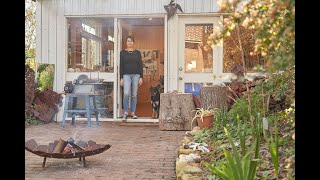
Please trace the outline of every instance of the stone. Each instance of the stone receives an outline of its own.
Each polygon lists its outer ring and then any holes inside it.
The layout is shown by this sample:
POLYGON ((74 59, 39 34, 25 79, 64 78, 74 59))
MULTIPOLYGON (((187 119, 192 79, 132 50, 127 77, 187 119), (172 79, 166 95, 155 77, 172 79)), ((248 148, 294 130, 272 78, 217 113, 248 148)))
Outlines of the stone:
POLYGON ((182 174, 188 174, 201 173, 202 171, 200 167, 199 168, 199 163, 194 163, 180 162, 176 162, 176 172, 177 176, 182 176, 182 174))
POLYGON ((199 128, 201 127, 195 126, 191 132, 191 134, 195 135, 196 134, 201 132, 203 131, 199 128))
POLYGON ((187 155, 194 152, 192 149, 186 149, 180 148, 178 151, 179 156, 181 154, 186 154, 187 155))
POLYGON ((197 176, 195 176, 191 174, 182 174, 181 179, 182 180, 201 180, 201 178, 197 176))
POLYGON ((187 144, 185 144, 184 147, 184 149, 189 149, 189 145, 187 144))
POLYGON ((182 139, 182 144, 188 144, 193 141, 192 140, 192 139, 188 137, 184 136, 183 141, 182 139))
POLYGON ((186 162, 199 163, 201 160, 201 156, 198 154, 190 153, 189 155, 181 154, 179 156, 178 162, 186 162))

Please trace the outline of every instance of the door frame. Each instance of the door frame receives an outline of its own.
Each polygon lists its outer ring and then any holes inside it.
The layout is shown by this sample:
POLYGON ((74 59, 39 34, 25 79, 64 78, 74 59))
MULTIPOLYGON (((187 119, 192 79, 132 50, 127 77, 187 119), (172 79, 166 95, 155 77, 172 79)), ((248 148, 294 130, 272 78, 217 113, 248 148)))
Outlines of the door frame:
MULTIPOLYGON (((114 119, 119 119, 122 115, 122 101, 121 95, 122 91, 120 85, 120 73, 119 75, 120 69, 120 52, 122 49, 122 25, 121 21, 122 19, 135 18, 163 18, 164 20, 164 73, 164 92, 168 91, 167 90, 168 78, 168 72, 167 68, 168 64, 167 59, 167 39, 168 35, 167 15, 141 15, 127 16, 123 16, 115 17, 114 19, 115 37, 116 37, 115 44, 115 58, 117 58, 116 65, 117 79, 115 83, 116 95, 115 102, 117 111, 114 114, 114 119)), ((145 118, 141 119, 134 119, 129 121, 136 122, 134 121, 141 122, 157 122, 160 120, 156 119, 152 119, 145 118)))

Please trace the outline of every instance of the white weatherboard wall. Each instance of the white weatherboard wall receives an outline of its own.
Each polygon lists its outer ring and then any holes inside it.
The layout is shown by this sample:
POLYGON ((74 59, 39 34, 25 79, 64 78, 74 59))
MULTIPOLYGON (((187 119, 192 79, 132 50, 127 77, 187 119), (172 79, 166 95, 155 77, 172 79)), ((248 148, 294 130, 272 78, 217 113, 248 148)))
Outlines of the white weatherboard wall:
MULTIPOLYGON (((165 16, 166 12, 163 6, 168 4, 171 0, 36 0, 36 63, 49 63, 55 65, 55 78, 53 90, 59 93, 63 92, 64 84, 66 80, 67 44, 67 26, 66 17, 128 17, 151 16, 165 16)), ((167 24, 167 37, 166 42, 167 56, 165 58, 167 65, 165 72, 166 72, 167 84, 167 90, 170 91, 177 89, 177 54, 176 50, 177 44, 177 31, 178 17, 174 16, 167 24)), ((179 4, 184 12, 184 14, 205 14, 217 12, 218 10, 217 0, 176 0, 175 2, 179 4)), ((57 117, 59 121, 62 119, 62 114, 60 110, 57 117)), ((115 74, 110 74, 111 76, 115 76, 115 74)))
MULTIPOLYGON (((39 63, 46 63, 55 64, 56 69, 55 74, 54 90, 62 93, 65 80, 66 66, 67 33, 66 24, 66 16, 101 16, 105 17, 110 16, 116 17, 127 16, 166 14, 166 10, 162 7, 171 1, 169 0, 36 0, 36 17, 37 21, 36 32, 36 61, 39 63)), ((175 0, 182 8, 185 13, 204 13, 217 12, 218 8, 216 0, 175 0)), ((170 31, 177 31, 171 28, 177 28, 173 19, 168 22, 168 31, 169 29, 168 40, 171 41, 177 36, 170 36, 170 31)))

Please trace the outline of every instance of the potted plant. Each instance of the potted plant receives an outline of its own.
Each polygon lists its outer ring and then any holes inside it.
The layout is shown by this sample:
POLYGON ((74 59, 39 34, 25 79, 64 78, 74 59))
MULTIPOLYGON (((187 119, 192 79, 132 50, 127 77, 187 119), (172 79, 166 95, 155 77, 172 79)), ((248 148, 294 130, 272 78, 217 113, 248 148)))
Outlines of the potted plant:
POLYGON ((195 115, 193 119, 191 125, 195 119, 196 121, 197 119, 198 127, 199 125, 200 129, 207 128, 211 128, 213 127, 214 117, 214 109, 213 109, 209 107, 207 109, 203 108, 196 108, 195 113, 195 115))

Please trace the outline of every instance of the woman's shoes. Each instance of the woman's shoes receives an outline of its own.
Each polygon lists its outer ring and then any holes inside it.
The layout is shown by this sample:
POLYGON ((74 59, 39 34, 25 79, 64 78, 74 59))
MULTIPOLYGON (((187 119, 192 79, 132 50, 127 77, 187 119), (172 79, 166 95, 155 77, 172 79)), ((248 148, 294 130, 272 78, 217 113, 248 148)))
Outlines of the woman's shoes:
POLYGON ((131 115, 133 119, 137 119, 138 117, 134 114, 131 115))
POLYGON ((128 115, 126 114, 123 115, 123 120, 121 121, 126 122, 127 120, 128 115))
MULTIPOLYGON (((128 114, 124 114, 122 120, 124 122, 126 122, 128 117, 128 114)), ((133 119, 137 119, 138 118, 135 114, 131 114, 131 118, 133 119)))

